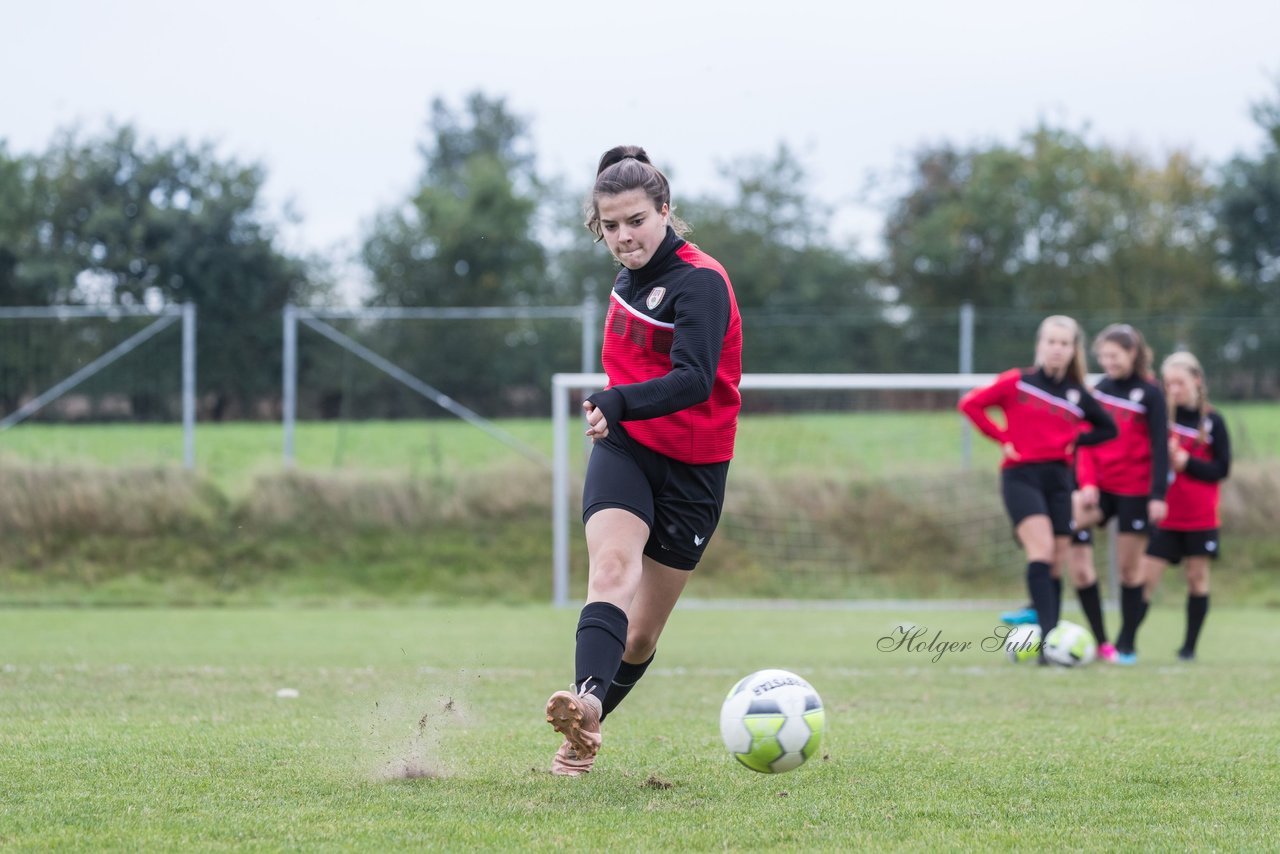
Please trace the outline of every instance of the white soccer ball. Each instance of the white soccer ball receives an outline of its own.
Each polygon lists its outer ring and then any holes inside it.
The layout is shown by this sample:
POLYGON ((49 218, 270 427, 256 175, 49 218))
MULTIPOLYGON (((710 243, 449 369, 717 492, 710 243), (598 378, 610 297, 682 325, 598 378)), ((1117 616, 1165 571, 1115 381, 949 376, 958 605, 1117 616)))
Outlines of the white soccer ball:
POLYGON ((1095 639, 1089 630, 1077 624, 1067 621, 1060 621, 1057 626, 1050 631, 1045 641, 1044 650, 1046 659, 1054 663, 1065 666, 1082 666, 1093 662, 1097 652, 1095 639))
POLYGON ((1028 624, 1020 626, 1009 632, 1004 641, 1004 649, 1009 660, 1014 663, 1033 661, 1039 657, 1041 640, 1041 631, 1038 625, 1028 624))
POLYGON ((729 752, 743 765, 761 773, 780 773, 795 769, 819 751, 825 724, 825 715, 821 698, 807 681, 789 671, 769 669, 755 672, 743 678, 731 689, 722 706, 720 723, 722 739, 729 752))

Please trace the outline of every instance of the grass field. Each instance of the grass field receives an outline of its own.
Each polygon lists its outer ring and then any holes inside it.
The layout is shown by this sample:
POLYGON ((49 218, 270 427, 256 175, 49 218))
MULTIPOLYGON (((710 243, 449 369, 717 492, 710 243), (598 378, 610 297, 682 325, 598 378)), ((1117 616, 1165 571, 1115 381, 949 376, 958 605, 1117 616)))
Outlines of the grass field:
MULTIPOLYGON (((961 417, 951 412, 859 412, 742 418, 734 471, 840 471, 869 476, 951 470, 960 467, 961 417)), ((454 419, 425 421, 313 422, 299 424, 295 443, 299 470, 391 473, 418 478, 448 477, 491 464, 526 466, 524 458, 476 428, 454 419)), ((0 459, 45 464, 92 463, 107 465, 179 465, 182 457, 181 429, 173 425, 60 425, 24 424, 0 434, 0 459)), ((254 477, 281 470, 283 434, 279 424, 258 422, 199 424, 196 435, 198 469, 233 495, 251 488, 254 477)), ((1280 404, 1225 404, 1224 408, 1236 453, 1243 459, 1280 456, 1280 404)), ((510 419, 497 424, 525 444, 550 457, 552 437, 549 419, 510 419)), ((994 468, 999 460, 995 445, 975 432, 973 466, 994 468)))
POLYGON ((1219 608, 1209 615, 1197 664, 1174 663, 1183 620, 1176 607, 1155 608, 1140 639, 1143 660, 1134 668, 1095 665, 1075 671, 1014 665, 975 646, 993 630, 993 615, 970 611, 677 611, 649 674, 607 726, 597 771, 579 780, 553 778, 544 771, 557 742, 539 714, 546 696, 569 680, 575 611, 486 607, 408 610, 0 610, 0 847, 9 850, 851 850, 1256 850, 1274 847, 1280 772, 1280 732, 1274 709, 1280 675, 1272 612, 1219 608), (738 676, 763 667, 787 667, 809 678, 824 697, 830 727, 821 758, 789 774, 763 777, 735 764, 720 745, 717 726, 719 702, 738 676), (877 650, 877 642, 907 620, 975 649, 944 653, 877 650), (297 699, 278 698, 280 688, 297 689, 297 699))

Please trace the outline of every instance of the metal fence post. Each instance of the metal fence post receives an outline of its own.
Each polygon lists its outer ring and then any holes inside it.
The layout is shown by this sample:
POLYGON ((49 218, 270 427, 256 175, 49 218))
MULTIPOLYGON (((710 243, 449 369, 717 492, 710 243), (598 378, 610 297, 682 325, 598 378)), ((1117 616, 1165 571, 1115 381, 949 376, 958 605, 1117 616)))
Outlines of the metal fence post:
POLYGON ((189 470, 193 470, 195 466, 196 377, 196 324, 197 310, 194 303, 188 302, 182 305, 182 407, 184 446, 184 467, 189 470))
POLYGON ((295 450, 294 446, 296 419, 297 357, 297 326, 296 307, 292 304, 285 304, 283 316, 283 341, 284 345, 283 360, 283 460, 285 468, 292 468, 295 460, 295 450))
POLYGON ((582 305, 582 336, 581 371, 585 373, 591 372, 596 369, 597 355, 595 331, 597 327, 596 316, 598 303, 594 294, 589 292, 585 295, 582 305))
MULTIPOLYGON (((974 308, 972 302, 966 300, 960 304, 959 315, 959 374, 973 374, 974 326, 974 308)), ((961 445, 962 467, 966 469, 970 468, 972 460, 972 426, 967 418, 961 418, 961 445)))

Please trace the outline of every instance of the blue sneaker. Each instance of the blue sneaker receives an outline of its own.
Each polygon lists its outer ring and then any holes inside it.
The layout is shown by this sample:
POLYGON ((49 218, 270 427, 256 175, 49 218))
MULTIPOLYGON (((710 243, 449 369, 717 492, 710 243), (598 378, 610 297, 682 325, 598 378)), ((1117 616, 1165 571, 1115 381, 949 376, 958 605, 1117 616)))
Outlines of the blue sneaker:
POLYGON ((1118 652, 1117 650, 1113 662, 1118 665, 1130 666, 1135 665, 1137 661, 1137 657, 1135 652, 1118 652))
POLYGON ((1011 625, 1034 624, 1038 622, 1038 615, 1036 609, 1030 606, 1019 609, 1012 610, 1001 613, 999 619, 1004 623, 1011 625))

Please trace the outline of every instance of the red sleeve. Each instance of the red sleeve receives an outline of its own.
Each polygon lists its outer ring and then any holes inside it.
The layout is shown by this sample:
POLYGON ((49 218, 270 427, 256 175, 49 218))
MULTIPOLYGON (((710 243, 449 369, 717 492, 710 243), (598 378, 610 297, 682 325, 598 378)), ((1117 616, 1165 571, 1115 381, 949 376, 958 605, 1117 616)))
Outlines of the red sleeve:
POLYGON ((1093 446, 1087 446, 1076 449, 1076 479, 1078 488, 1098 485, 1096 461, 1094 457, 1093 446))
POLYGON ((986 414, 986 409, 994 407, 1004 407, 1011 400, 1011 396, 1021 372, 1015 369, 1001 374, 993 383, 985 387, 974 389, 965 394, 959 402, 958 408, 984 434, 998 443, 1003 444, 1009 440, 1007 426, 1003 428, 999 426, 986 414))

